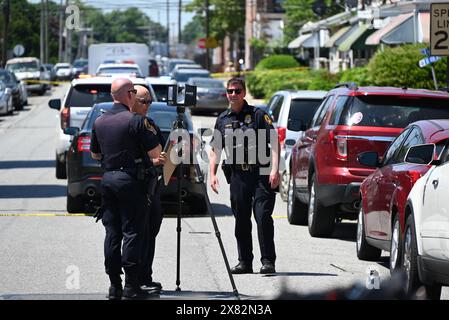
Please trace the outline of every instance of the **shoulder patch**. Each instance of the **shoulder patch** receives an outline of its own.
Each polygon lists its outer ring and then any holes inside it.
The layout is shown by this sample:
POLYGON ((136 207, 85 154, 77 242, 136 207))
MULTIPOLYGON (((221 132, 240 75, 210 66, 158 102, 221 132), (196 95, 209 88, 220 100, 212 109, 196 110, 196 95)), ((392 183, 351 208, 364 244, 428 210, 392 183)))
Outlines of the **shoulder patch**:
POLYGON ((272 125, 272 120, 267 113, 266 115, 265 113, 264 118, 265 122, 270 125, 272 125))
POLYGON ((155 135, 157 135, 157 133, 154 127, 150 122, 149 120, 145 118, 144 120, 144 124, 146 129, 151 132, 155 135))

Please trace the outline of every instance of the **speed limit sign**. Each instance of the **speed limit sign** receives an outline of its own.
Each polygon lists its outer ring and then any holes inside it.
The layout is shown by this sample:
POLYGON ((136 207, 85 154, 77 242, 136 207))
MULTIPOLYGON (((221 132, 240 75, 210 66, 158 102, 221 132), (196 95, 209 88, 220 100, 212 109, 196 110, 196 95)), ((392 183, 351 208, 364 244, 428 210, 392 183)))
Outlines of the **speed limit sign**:
POLYGON ((449 56, 449 3, 431 3, 430 30, 430 52, 432 56, 449 56))

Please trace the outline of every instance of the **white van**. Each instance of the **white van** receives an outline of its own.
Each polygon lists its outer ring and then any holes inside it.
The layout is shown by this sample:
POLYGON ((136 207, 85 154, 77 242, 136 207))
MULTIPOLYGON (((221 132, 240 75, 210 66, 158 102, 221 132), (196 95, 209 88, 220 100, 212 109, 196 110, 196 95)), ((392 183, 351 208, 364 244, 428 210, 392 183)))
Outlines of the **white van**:
POLYGON ((48 82, 48 78, 46 75, 46 69, 41 63, 39 59, 35 57, 23 57, 19 58, 14 58, 7 61, 5 68, 6 69, 14 73, 17 79, 24 82, 26 86, 28 92, 36 92, 40 95, 43 95, 49 89, 50 85, 48 82))

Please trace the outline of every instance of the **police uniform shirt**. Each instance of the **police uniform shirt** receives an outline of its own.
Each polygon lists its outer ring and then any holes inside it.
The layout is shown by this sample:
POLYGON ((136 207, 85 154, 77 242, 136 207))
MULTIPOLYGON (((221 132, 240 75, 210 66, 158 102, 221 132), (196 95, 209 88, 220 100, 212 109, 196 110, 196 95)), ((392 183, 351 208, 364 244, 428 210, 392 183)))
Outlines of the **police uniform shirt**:
POLYGON ((147 152, 158 146, 160 142, 155 128, 148 119, 140 115, 130 112, 127 106, 116 102, 111 109, 96 119, 92 130, 91 147, 91 152, 96 153, 101 153, 103 156, 103 164, 106 169, 114 169, 122 167, 127 167, 131 168, 136 166, 135 160, 142 157, 142 151, 147 152))
POLYGON ((156 133, 159 143, 161 144, 162 148, 165 146, 165 139, 163 137, 162 133, 160 129, 156 124, 153 119, 152 119, 149 117, 147 117, 147 119, 151 125, 155 128, 157 135, 156 133))
MULTIPOLYGON (((222 143, 221 148, 225 149, 225 134, 227 130, 233 129, 233 122, 237 121, 238 127, 243 131, 250 129, 255 129, 256 138, 258 139, 258 130, 266 130, 265 134, 266 138, 266 145, 268 146, 270 142, 270 130, 274 129, 271 117, 263 110, 250 105, 244 99, 244 105, 239 113, 235 112, 230 108, 220 114, 217 119, 214 128, 215 131, 219 131, 221 134, 222 143)), ((215 149, 220 146, 215 141, 214 137, 211 138, 210 146, 215 149)), ((266 148, 267 156, 269 155, 269 148, 266 148)), ((246 144, 245 148, 249 148, 246 144)), ((258 145, 258 140, 256 145, 258 145)))

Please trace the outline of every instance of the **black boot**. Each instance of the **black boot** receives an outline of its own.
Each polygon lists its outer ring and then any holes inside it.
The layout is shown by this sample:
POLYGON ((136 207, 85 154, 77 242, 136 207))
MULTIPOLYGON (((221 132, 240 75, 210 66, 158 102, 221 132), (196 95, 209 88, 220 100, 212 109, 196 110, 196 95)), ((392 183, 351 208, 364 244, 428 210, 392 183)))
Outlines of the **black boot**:
POLYGON ((125 279, 125 286, 123 290, 123 299, 126 300, 144 300, 159 297, 159 295, 152 294, 142 290, 140 287, 139 282, 137 277, 132 277, 127 275, 125 279))
POLYGON ((123 292, 122 281, 120 275, 109 275, 110 280, 111 284, 109 288, 109 290, 107 298, 110 300, 119 300, 122 298, 123 292))

